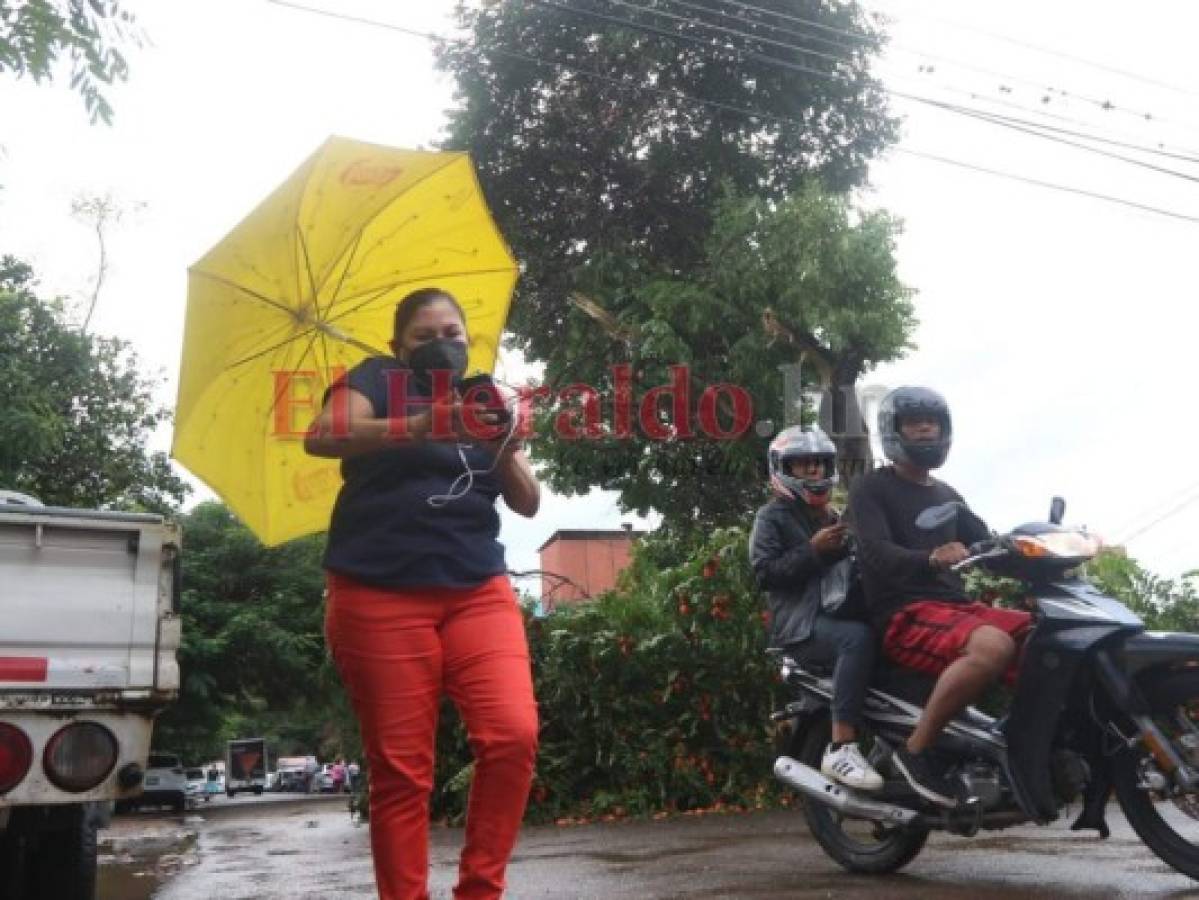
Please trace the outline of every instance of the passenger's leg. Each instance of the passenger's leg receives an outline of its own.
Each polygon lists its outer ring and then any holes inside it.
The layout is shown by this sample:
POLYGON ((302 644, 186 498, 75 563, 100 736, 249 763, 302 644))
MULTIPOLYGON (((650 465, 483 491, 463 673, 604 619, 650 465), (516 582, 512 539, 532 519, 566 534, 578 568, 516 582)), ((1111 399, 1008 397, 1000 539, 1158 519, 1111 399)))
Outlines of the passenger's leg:
POLYGON ((867 790, 878 790, 884 782, 861 753, 857 745, 858 729, 874 660, 875 639, 868 626, 860 622, 817 617, 812 637, 836 653, 833 676, 832 741, 822 761, 821 769, 824 774, 852 787, 867 790))
POLYGON ((874 636, 868 626, 860 622, 819 617, 814 625, 813 636, 833 649, 836 655, 833 675, 832 738, 835 743, 855 741, 870 676, 873 669, 875 649, 874 636))

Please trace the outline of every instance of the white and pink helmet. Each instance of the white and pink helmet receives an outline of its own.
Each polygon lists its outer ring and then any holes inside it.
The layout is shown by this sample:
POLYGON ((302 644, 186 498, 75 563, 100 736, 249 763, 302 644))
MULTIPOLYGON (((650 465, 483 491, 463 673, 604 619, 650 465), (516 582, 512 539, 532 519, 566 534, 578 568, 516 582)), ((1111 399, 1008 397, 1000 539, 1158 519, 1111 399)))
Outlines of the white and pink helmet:
POLYGON ((771 487, 778 495, 791 499, 799 499, 803 491, 814 499, 826 498, 838 480, 836 465, 836 447, 830 438, 817 427, 807 431, 798 425, 782 430, 771 442, 768 449, 768 468, 771 487), (818 458, 823 464, 824 474, 823 478, 797 478, 787 471, 786 462, 801 458, 818 458))

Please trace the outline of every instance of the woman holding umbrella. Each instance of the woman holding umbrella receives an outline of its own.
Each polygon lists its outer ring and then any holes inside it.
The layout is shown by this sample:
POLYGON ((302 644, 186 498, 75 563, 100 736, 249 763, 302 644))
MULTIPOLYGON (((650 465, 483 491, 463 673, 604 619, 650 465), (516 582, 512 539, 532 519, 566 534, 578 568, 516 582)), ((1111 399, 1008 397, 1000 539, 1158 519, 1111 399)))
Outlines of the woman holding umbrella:
POLYGON ((360 724, 370 767, 370 823, 373 858, 380 896, 389 900, 421 900, 428 897, 428 802, 433 780, 436 722, 441 695, 447 694, 462 713, 476 762, 455 899, 499 898, 504 890, 506 866, 520 827, 533 772, 538 724, 522 616, 507 575, 495 501, 500 495, 517 514, 532 517, 539 506, 539 485, 517 441, 471 435, 481 426, 502 433, 503 412, 433 389, 465 374, 469 338, 463 309, 449 293, 432 287, 410 294, 396 307, 391 356, 368 357, 328 390, 323 407, 304 442, 308 454, 340 458, 344 482, 331 518, 325 564, 328 575, 326 638, 360 724))

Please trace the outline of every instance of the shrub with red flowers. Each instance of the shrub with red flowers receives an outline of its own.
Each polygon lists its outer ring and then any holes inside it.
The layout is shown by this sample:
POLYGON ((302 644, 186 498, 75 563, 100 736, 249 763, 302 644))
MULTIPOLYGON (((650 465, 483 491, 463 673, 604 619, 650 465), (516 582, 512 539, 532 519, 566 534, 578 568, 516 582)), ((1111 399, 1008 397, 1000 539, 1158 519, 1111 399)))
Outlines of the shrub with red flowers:
MULTIPOLYGON (((747 531, 738 528, 715 531, 701 548, 672 565, 661 565, 671 551, 649 538, 614 591, 579 606, 560 608, 544 618, 528 618, 528 632, 542 725, 536 777, 529 801, 528 821, 574 822, 660 813, 759 808, 777 803, 782 795, 771 775, 775 739, 769 717, 778 687, 765 653, 763 602, 753 586, 747 555, 747 531)), ((439 746, 439 783, 447 786, 436 794, 435 814, 456 821, 463 813, 471 768, 465 741, 451 715, 444 721, 439 746)))

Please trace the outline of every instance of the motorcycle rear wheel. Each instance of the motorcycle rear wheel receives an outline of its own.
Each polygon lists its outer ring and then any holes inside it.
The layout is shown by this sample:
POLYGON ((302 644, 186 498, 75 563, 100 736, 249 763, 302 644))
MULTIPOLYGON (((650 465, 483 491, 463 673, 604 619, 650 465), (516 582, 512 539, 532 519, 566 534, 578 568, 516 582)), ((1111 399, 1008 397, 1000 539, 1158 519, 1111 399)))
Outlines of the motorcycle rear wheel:
MULTIPOLYGON (((832 808, 804 797, 803 807, 805 818, 813 837, 830 858, 849 871, 860 874, 890 874, 907 865, 922 851, 930 831, 923 827, 884 827, 875 823, 845 818, 832 808)), ((813 724, 802 734, 796 735, 796 759, 819 771, 823 754, 831 738, 831 722, 826 718, 813 724)))
MULTIPOLYGON (((1199 881, 1199 821, 1188 815, 1171 800, 1156 796, 1139 786, 1140 778, 1138 768, 1149 755, 1148 750, 1139 745, 1123 750, 1113 758, 1112 774, 1117 800, 1127 820, 1141 840, 1161 859, 1176 870, 1199 881)), ((1178 717, 1182 715, 1195 726, 1199 726, 1199 671, 1190 670, 1170 674, 1144 688, 1155 721, 1173 740, 1184 731, 1184 724, 1178 717)))

